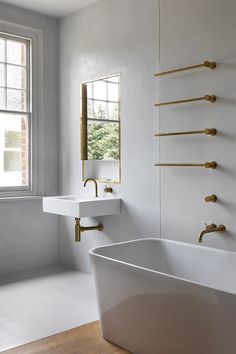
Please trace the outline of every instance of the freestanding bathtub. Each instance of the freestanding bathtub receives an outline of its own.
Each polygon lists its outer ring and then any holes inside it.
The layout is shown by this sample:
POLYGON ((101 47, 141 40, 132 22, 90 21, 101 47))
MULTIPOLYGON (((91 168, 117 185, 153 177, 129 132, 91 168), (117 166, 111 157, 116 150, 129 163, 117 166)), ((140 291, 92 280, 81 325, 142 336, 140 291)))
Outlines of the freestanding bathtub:
POLYGON ((135 354, 236 354, 236 253, 218 250, 201 246, 160 239, 141 239, 96 248, 90 251, 90 255, 95 282, 100 316, 101 336, 135 354))

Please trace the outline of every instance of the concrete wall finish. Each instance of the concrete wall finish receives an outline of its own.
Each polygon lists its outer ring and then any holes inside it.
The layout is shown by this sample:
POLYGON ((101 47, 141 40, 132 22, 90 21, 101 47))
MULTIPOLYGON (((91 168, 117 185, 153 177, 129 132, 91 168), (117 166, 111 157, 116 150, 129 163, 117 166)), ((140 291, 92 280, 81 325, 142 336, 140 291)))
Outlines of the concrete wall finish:
POLYGON ((236 107, 235 94, 236 72, 236 48, 235 44, 236 30, 236 2, 232 0, 161 0, 160 17, 160 61, 159 70, 165 70, 200 63, 206 60, 214 60, 218 63, 216 70, 201 69, 168 76, 158 79, 160 101, 165 101, 202 96, 206 94, 214 94, 218 97, 216 103, 212 104, 201 102, 160 108, 160 131, 165 132, 189 130, 200 130, 206 128, 215 128, 219 131, 217 137, 212 137, 203 135, 171 137, 161 138, 160 153, 162 162, 198 163, 215 160, 220 166, 215 170, 196 168, 161 168, 161 233, 162 237, 193 243, 197 243, 198 235, 201 230, 205 228, 204 223, 226 224, 228 232, 224 234, 214 233, 205 236, 204 245, 236 251, 236 227, 235 223, 236 207, 236 192, 235 188, 236 166, 235 156, 236 126, 235 113, 236 107), (204 197, 213 193, 220 199, 217 203, 205 203, 204 197))
MULTIPOLYGON (((206 236, 204 244, 223 249, 236 250, 234 218, 235 220, 234 185, 236 172, 234 159, 235 101, 234 96, 236 56, 234 41, 236 30, 236 3, 232 0, 148 0, 100 0, 99 2, 65 17, 60 20, 60 55, 57 47, 58 22, 48 17, 0 3, 0 19, 41 29, 44 37, 44 131, 43 142, 46 151, 44 183, 45 194, 93 194, 93 185, 88 185, 85 191, 82 185, 80 152, 80 84, 84 81, 115 73, 121 73, 121 149, 122 183, 113 186, 115 193, 123 199, 122 214, 98 218, 104 225, 104 232, 85 233, 80 244, 74 244, 74 219, 60 217, 60 243, 59 252, 60 262, 83 271, 90 271, 88 249, 101 244, 143 237, 162 237, 196 243, 199 231, 208 223, 225 224, 228 230, 226 234, 213 234, 206 236), (153 72, 202 62, 207 59, 217 61, 217 69, 211 72, 205 69, 154 79, 153 72), (219 130, 217 137, 196 136, 153 139, 156 131, 198 130, 213 126, 219 130), (218 99, 215 104, 199 103, 159 108, 153 108, 155 102, 199 96, 207 93, 217 95, 218 99), (219 165, 218 170, 155 168, 154 163, 159 160, 163 162, 202 162, 216 160, 219 165), (59 126, 57 119, 58 99, 57 62, 60 57, 60 94, 59 105, 60 111, 59 126), (203 197, 212 193, 218 194, 219 202, 215 204, 206 204, 203 197), (60 169, 58 169, 58 150, 60 154, 60 169), (58 190, 58 177, 60 175, 60 189, 58 190)), ((1 244, 0 251, 0 274, 57 263, 58 247, 57 241, 58 227, 58 217, 42 213, 41 200, 0 203, 1 244)), ((90 226, 99 220, 84 219, 83 223, 90 226)), ((101 195, 104 186, 100 185, 101 195)))
MULTIPOLYGON (((155 156, 154 146, 155 118, 154 102, 155 98, 155 80, 153 75, 157 68, 158 52, 158 1, 154 0, 102 0, 94 4, 62 19, 60 23, 60 174, 60 194, 92 194, 94 186, 90 185, 84 190, 81 177, 80 144, 80 84, 84 81, 111 74, 121 73, 121 184, 112 186, 116 194, 122 198, 122 214, 98 218, 104 225, 103 233, 93 232, 83 233, 81 244, 74 244, 74 220, 70 218, 61 218, 60 227, 60 258, 63 263, 84 271, 89 271, 88 250, 97 245, 142 237, 159 237, 158 171, 154 168, 155 156)), ((97 220, 82 219, 83 224, 88 225, 98 222, 97 220)), ((100 184, 100 194, 104 186, 100 184)))

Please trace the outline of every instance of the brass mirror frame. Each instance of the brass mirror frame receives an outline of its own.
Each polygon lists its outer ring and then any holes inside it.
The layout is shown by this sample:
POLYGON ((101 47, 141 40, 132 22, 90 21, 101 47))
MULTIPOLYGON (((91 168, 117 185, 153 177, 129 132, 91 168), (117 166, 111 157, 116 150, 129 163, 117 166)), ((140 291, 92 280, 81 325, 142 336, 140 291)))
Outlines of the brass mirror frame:
MULTIPOLYGON (((119 76, 119 94, 118 98, 119 108, 118 114, 119 112, 119 160, 113 160, 119 162, 118 181, 112 181, 108 179, 99 179, 96 181, 102 183, 121 184, 121 125, 120 102, 120 83, 121 73, 114 73, 116 74, 111 74, 83 82, 80 86, 80 143, 80 155, 82 163, 82 179, 83 183, 86 179, 85 174, 85 161, 90 161, 88 160, 87 137, 87 84, 96 81, 104 79, 115 76, 119 76)), ((103 160, 106 161, 108 160, 103 160)))
POLYGON ((87 85, 84 83, 82 83, 81 86, 81 110, 80 121, 81 147, 81 160, 88 160, 87 141, 87 85))

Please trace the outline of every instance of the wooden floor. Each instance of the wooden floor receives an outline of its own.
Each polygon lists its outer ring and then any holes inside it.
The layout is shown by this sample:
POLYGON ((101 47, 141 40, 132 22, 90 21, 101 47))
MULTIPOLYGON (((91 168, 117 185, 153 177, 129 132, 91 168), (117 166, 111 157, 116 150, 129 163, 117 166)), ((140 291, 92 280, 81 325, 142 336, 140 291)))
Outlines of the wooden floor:
POLYGON ((1 354, 66 354, 131 354, 107 341, 100 336, 99 327, 99 323, 100 322, 96 321, 71 330, 60 333, 13 349, 1 352, 1 354))

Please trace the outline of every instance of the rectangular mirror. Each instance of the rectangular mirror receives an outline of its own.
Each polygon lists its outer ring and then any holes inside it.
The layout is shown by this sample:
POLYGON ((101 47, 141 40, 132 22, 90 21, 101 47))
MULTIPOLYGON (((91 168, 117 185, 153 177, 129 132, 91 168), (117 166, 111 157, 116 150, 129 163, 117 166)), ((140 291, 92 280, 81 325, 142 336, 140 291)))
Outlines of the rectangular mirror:
POLYGON ((82 163, 83 179, 90 178, 94 178, 100 181, 118 183, 120 182, 120 74, 114 75, 83 83, 81 89, 81 157, 82 163))

